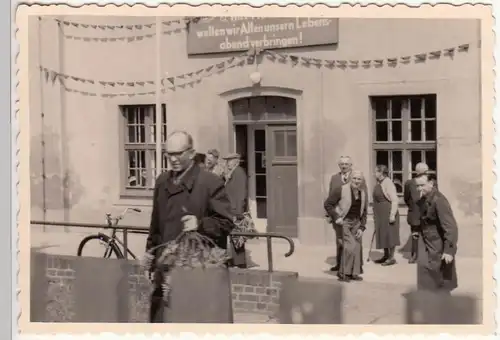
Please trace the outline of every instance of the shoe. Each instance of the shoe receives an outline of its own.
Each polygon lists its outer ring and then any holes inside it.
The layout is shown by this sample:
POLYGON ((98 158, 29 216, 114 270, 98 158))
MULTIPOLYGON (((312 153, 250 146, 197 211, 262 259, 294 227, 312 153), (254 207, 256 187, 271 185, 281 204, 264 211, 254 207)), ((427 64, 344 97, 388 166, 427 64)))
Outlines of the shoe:
POLYGON ((338 280, 342 282, 350 282, 350 278, 346 275, 340 274, 336 275, 338 276, 338 280))
POLYGON ((338 271, 340 267, 341 266, 337 265, 335 266, 330 268, 330 271, 333 272, 338 272, 338 271))
POLYGON ((382 266, 391 266, 396 264, 397 263, 395 259, 390 259, 386 260, 383 264, 382 262, 382 266))
POLYGON ((377 264, 381 264, 386 262, 388 260, 387 257, 383 257, 377 260, 372 261, 377 264))
POLYGON ((350 276, 350 279, 354 281, 362 281, 363 279, 361 276, 357 275, 354 275, 350 276))
POLYGON ((416 263, 417 257, 414 255, 412 255, 408 262, 408 263, 412 264, 416 263))

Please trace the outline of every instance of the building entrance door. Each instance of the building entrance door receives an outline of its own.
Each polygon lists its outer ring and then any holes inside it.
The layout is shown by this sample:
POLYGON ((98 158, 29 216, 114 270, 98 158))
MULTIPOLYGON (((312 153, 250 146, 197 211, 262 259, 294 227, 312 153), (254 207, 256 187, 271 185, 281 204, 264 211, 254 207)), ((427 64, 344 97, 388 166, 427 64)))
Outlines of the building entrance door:
POLYGON ((256 223, 257 229, 262 232, 279 232, 291 237, 297 237, 298 195, 297 184, 297 147, 295 117, 295 101, 289 98, 277 97, 251 97, 232 102, 233 116, 235 127, 235 149, 242 157, 242 166, 248 175, 249 209, 256 223))

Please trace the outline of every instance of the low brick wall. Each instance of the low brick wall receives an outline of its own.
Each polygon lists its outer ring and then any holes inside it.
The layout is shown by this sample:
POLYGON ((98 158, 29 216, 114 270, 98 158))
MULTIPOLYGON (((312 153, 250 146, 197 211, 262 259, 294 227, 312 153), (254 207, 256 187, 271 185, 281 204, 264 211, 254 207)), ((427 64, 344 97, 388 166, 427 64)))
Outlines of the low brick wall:
MULTIPOLYGON (((36 322, 147 322, 151 287, 143 275, 137 261, 117 260, 68 256, 51 255, 32 251, 31 257, 31 321, 36 322)), ((275 318, 279 307, 279 295, 283 282, 288 279, 297 279, 299 274, 292 272, 269 272, 260 270, 244 269, 230 269, 231 277, 233 308, 234 313, 260 313, 275 318)))

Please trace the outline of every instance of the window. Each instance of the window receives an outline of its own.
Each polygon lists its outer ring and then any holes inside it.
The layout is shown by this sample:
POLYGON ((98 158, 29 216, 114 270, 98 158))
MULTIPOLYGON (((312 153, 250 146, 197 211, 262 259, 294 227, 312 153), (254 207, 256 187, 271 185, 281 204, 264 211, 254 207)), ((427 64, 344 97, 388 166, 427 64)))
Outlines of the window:
MULTIPOLYGON (((124 168, 125 188, 125 194, 134 196, 146 193, 150 195, 150 190, 154 188, 156 163, 156 114, 156 105, 132 105, 121 107, 124 121, 124 157, 126 165, 124 168)), ((162 108, 162 143, 166 142, 166 107, 163 103, 162 108)), ((167 166, 166 159, 162 156, 162 166, 164 172, 167 166)))
POLYGON ((417 96, 379 96, 370 98, 374 120, 374 134, 373 147, 376 164, 386 165, 390 171, 390 175, 396 186, 398 194, 402 194, 405 181, 414 175, 414 169, 417 163, 422 162, 427 163, 431 171, 435 172, 437 163, 436 136, 436 95, 421 95, 417 96))

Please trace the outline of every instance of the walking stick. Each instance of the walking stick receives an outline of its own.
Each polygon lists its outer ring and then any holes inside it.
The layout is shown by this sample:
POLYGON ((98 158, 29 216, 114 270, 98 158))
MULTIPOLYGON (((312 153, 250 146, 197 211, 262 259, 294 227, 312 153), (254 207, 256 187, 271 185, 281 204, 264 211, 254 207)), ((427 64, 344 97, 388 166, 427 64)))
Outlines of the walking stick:
POLYGON ((371 242, 370 245, 369 252, 367 256, 367 262, 370 262, 370 255, 373 248, 373 245, 375 237, 376 230, 374 229, 372 236, 371 242))

